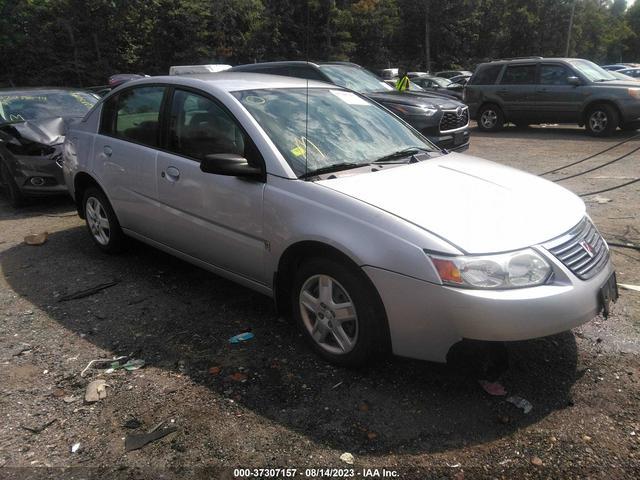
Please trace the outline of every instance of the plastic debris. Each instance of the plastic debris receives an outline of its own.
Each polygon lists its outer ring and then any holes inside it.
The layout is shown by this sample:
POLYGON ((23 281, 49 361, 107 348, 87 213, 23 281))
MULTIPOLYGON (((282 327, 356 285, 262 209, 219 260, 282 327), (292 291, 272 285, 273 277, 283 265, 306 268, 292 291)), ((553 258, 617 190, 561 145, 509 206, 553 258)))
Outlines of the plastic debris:
POLYGON ((448 467, 453 468, 460 468, 461 466, 462 465, 458 462, 457 462, 453 464, 446 463, 448 467))
POLYGON ((72 445, 71 450, 72 453, 77 453, 79 450, 81 446, 81 444, 80 443, 76 443, 72 445))
POLYGON ((354 457, 351 453, 347 452, 344 453, 339 456, 340 460, 347 464, 352 465, 354 464, 354 457))
POLYGON ((28 235, 24 237, 24 241, 27 245, 34 246, 38 246, 42 245, 47 241, 48 237, 48 231, 47 233, 46 231, 41 233, 28 235))
POLYGON ((337 388, 343 384, 344 382, 345 381, 341 381, 336 384, 332 386, 332 390, 337 388))
POLYGON ((101 291, 114 286, 120 282, 114 281, 102 284, 83 290, 82 290, 69 294, 63 296, 58 299, 58 302, 62 302, 84 298, 95 294, 101 291))
POLYGON ((31 433, 38 434, 42 432, 47 428, 57 421, 57 419, 53 419, 53 420, 47 422, 41 425, 36 427, 32 427, 24 425, 21 425, 21 428, 31 432, 31 433))
POLYGON ((254 334, 251 332, 246 332, 239 334, 229 338, 229 343, 234 344, 236 344, 250 340, 254 338, 254 334))
POLYGON ((624 284, 618 283, 618 286, 623 289, 628 290, 640 292, 640 286, 636 285, 624 284))
POLYGON ((85 402, 89 403, 93 403, 98 401, 101 399, 106 398, 107 394, 106 389, 107 385, 105 380, 99 379, 91 382, 87 387, 85 393, 85 402))
POLYGON ((491 382, 484 380, 479 380, 478 382, 486 393, 493 396, 503 396, 507 394, 507 392, 503 385, 498 382, 491 382))
POLYGON ((508 402, 523 410, 526 415, 532 410, 533 406, 529 401, 521 397, 517 396, 511 396, 506 399, 507 403, 508 402))
POLYGON ((144 367, 145 363, 144 359, 132 359, 123 364, 118 361, 112 362, 110 368, 106 370, 106 373, 111 373, 116 370, 123 369, 129 371, 133 371, 144 367))
POLYGON ((608 203, 612 201, 610 198, 598 196, 596 196, 593 198, 593 202, 600 204, 604 204, 608 203))
POLYGON ((81 372, 79 376, 84 377, 87 371, 93 366, 97 364, 113 364, 114 362, 118 362, 124 360, 128 360, 130 356, 120 356, 120 357, 109 359, 97 359, 91 360, 81 372))
POLYGON ((127 452, 139 449, 150 443, 158 440, 176 431, 177 427, 168 427, 163 429, 153 429, 149 433, 143 434, 128 435, 125 440, 125 451, 127 452))

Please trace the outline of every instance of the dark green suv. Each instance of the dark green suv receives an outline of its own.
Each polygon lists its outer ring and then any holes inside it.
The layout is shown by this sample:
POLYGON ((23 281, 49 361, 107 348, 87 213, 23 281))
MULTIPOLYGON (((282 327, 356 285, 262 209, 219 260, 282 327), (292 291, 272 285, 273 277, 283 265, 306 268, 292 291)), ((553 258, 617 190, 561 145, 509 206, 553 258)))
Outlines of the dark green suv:
POLYGON ((571 123, 586 127, 586 131, 593 136, 609 136, 619 127, 630 130, 640 128, 640 82, 621 80, 592 62, 583 59, 528 57, 487 62, 479 65, 464 90, 464 100, 469 107, 471 119, 477 120, 479 128, 484 131, 498 131, 508 122, 521 126, 540 123, 571 123))

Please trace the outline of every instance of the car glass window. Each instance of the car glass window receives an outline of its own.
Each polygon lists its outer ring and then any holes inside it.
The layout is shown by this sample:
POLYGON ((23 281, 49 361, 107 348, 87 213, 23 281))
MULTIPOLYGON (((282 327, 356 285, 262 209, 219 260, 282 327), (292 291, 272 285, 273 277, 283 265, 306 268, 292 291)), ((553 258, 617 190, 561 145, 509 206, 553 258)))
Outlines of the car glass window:
POLYGON ((320 66, 321 71, 330 78, 332 82, 338 85, 361 93, 387 91, 394 89, 371 73, 359 67, 355 67, 348 65, 334 65, 328 64, 320 66))
POLYGON ((609 81, 617 79, 616 77, 607 71, 590 61, 581 59, 568 60, 573 67, 589 80, 593 82, 609 81))
POLYGON ((300 78, 327 82, 327 79, 320 74, 314 67, 308 66, 298 65, 294 65, 289 67, 289 76, 300 78))
POLYGON ((148 146, 159 146, 159 117, 165 88, 160 86, 139 86, 121 92, 117 98, 117 107, 114 132, 115 136, 148 146))
POLYGON ((204 159, 206 155, 227 153, 245 156, 245 135, 232 116, 217 103, 209 98, 195 93, 181 90, 176 90, 173 96, 169 129, 169 151, 198 160, 204 159))
POLYGON ((58 117, 82 117, 98 102, 98 97, 92 93, 80 91, 66 90, 25 90, 23 91, 8 91, 0 92, 0 123, 12 122, 34 121, 58 117))
POLYGON ((493 85, 496 81, 499 74, 502 68, 502 65, 489 65, 479 69, 477 73, 474 75, 470 84, 477 85, 493 85))
POLYGON ((547 85, 569 85, 567 78, 574 75, 570 70, 563 66, 558 64, 552 65, 546 65, 542 64, 540 70, 540 84, 547 85))
POLYGON ((536 64, 532 65, 511 65, 507 67, 500 83, 504 85, 533 84, 535 83, 536 64))
POLYGON ((252 90, 232 92, 266 132, 297 176, 302 176, 305 172, 342 163, 363 164, 400 150, 415 147, 436 151, 436 147, 377 104, 352 92, 328 88, 290 88, 252 90))

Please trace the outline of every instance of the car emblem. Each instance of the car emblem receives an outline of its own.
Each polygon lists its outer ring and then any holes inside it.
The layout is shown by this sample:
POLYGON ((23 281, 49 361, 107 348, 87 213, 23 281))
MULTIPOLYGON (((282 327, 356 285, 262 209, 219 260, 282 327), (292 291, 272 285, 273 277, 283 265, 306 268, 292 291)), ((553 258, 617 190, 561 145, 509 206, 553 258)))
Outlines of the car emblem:
POLYGON ((462 116, 462 111, 463 111, 462 107, 457 107, 456 112, 457 116, 460 117, 462 116))
POLYGON ((583 249, 589 256, 591 258, 593 258, 595 255, 592 246, 585 241, 581 241, 579 244, 583 249))

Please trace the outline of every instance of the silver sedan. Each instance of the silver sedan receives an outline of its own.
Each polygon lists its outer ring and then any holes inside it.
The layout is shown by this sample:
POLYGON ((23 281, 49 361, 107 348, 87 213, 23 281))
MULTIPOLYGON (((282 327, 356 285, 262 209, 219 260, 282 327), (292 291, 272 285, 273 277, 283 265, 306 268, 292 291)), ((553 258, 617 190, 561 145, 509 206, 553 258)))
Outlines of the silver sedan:
POLYGON ((615 276, 606 244, 586 214, 584 203, 569 191, 537 177, 478 158, 441 151, 392 113, 356 93, 325 83, 239 72, 187 77, 155 77, 127 83, 103 99, 66 137, 64 167, 66 181, 95 244, 104 252, 116 252, 130 236, 274 298, 280 311, 293 317, 313 349, 330 362, 354 366, 386 353, 443 362, 451 346, 463 339, 503 341, 527 339, 558 333, 588 321, 616 299, 615 276))

